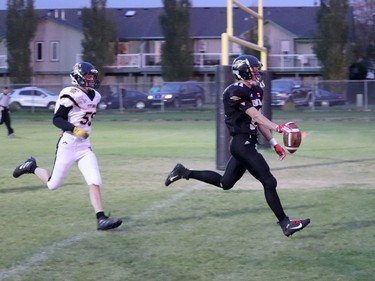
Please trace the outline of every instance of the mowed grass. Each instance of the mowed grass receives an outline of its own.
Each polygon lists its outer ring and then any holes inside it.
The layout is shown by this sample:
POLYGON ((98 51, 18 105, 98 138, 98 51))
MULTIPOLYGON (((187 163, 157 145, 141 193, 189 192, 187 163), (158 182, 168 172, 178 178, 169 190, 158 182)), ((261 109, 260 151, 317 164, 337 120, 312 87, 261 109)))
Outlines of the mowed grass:
MULTIPOLYGON (((101 166, 103 181, 102 191, 106 212, 124 219, 124 225, 115 231, 96 232, 95 216, 89 201, 87 188, 77 167, 73 167, 64 184, 58 191, 50 192, 34 175, 25 175, 17 179, 12 178, 13 168, 31 155, 36 157, 39 165, 51 169, 59 132, 51 123, 50 114, 36 113, 26 116, 21 113, 13 113, 13 123, 17 138, 7 139, 3 125, 0 132, 0 204, 2 212, 2 226, 0 230, 0 280, 84 280, 160 280, 167 281, 216 280, 341 280, 345 281, 374 280, 375 227, 374 146, 375 132, 372 117, 363 121, 361 116, 329 120, 323 120, 324 116, 298 113, 297 122, 306 135, 299 151, 280 162, 272 150, 262 151, 278 181, 279 194, 286 211, 291 218, 311 217, 312 223, 306 229, 289 238, 283 235, 264 199, 262 186, 249 175, 245 175, 231 191, 226 191, 192 180, 180 180, 167 189, 164 185, 165 177, 178 161, 190 168, 201 169, 215 169, 215 115, 202 112, 175 114, 165 121, 159 113, 153 118, 135 117, 129 118, 116 114, 98 114, 93 126, 92 145, 101 166)), ((290 120, 290 113, 275 112, 275 118, 290 120)))

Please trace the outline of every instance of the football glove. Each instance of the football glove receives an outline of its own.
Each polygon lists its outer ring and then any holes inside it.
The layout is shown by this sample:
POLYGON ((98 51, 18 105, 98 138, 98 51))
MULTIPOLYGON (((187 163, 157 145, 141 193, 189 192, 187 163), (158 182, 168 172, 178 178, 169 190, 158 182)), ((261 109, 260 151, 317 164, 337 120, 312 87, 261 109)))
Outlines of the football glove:
POLYGON ((279 156, 279 160, 282 161, 286 156, 286 152, 282 146, 278 144, 275 138, 272 138, 269 142, 269 144, 273 147, 275 151, 279 156))
POLYGON ((74 135, 77 135, 75 136, 80 137, 85 139, 89 137, 89 135, 86 130, 78 128, 79 127, 75 127, 73 130, 74 135))
POLYGON ((279 133, 290 133, 292 129, 288 126, 288 123, 282 123, 284 124, 278 125, 275 129, 275 131, 279 133))
POLYGON ((279 155, 279 160, 282 161, 286 156, 286 152, 282 146, 278 144, 277 143, 274 147, 275 152, 279 155))

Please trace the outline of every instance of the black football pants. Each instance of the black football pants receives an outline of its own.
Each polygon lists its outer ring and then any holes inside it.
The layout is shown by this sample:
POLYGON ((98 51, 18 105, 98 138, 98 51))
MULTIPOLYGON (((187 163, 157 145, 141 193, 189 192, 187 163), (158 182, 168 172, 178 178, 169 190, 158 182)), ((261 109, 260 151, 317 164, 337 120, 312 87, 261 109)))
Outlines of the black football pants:
POLYGON ((6 125, 8 132, 8 136, 14 133, 14 131, 11 127, 11 122, 9 110, 8 108, 4 108, 4 110, 2 112, 0 123, 0 124, 4 123, 6 125))
POLYGON ((286 215, 283 210, 279 197, 276 190, 277 182, 275 178, 271 173, 268 165, 263 156, 256 149, 256 138, 251 138, 247 135, 237 135, 232 138, 230 146, 231 157, 228 162, 225 171, 223 175, 213 171, 198 171, 192 170, 188 177, 198 180, 220 187, 225 190, 231 189, 234 185, 244 174, 246 170, 263 185, 265 197, 267 203, 279 221, 283 220, 286 215))

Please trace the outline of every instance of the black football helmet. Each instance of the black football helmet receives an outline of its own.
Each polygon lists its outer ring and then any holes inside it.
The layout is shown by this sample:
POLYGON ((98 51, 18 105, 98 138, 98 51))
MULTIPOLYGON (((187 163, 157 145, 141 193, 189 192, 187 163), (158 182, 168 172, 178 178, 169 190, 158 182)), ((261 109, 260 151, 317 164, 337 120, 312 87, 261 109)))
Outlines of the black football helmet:
POLYGON ((98 72, 92 64, 87 62, 81 62, 75 64, 70 74, 70 76, 72 80, 72 84, 78 86, 80 86, 86 88, 91 88, 95 89, 99 88, 100 84, 100 82, 98 78, 98 72), (84 77, 88 74, 93 74, 93 79, 88 79, 84 77))
POLYGON ((234 76, 237 80, 241 80, 254 81, 260 84, 262 83, 261 72, 259 71, 262 67, 262 63, 255 57, 251 55, 241 55, 234 59, 234 60, 232 64, 232 71, 234 76), (257 69, 254 68, 256 67, 257 69))

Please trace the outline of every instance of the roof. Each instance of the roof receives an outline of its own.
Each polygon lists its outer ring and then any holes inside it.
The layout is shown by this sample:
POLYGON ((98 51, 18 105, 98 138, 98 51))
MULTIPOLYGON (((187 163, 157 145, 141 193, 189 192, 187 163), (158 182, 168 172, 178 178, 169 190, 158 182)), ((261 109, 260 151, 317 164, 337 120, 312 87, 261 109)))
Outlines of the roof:
POLYGON ((282 27, 283 29, 287 30, 292 33, 298 38, 312 38, 316 36, 317 31, 316 18, 316 14, 318 10, 318 7, 274 7, 272 8, 264 8, 264 14, 265 20, 270 20, 282 27))
MULTIPOLYGON (((159 16, 164 12, 164 8, 107 8, 108 13, 112 15, 117 22, 118 36, 120 40, 154 39, 163 38, 162 31, 159 22, 159 16)), ((292 33, 298 38, 313 38, 316 31, 315 15, 319 7, 264 7, 264 21, 271 21, 292 33)), ((191 28, 190 33, 192 38, 220 38, 222 33, 226 32, 226 7, 191 7, 191 28)), ((58 9, 54 10, 46 9, 37 9, 36 12, 40 18, 49 18, 77 29, 82 30, 81 15, 81 9, 58 9)), ((237 7, 233 7, 233 34, 238 37, 256 25, 256 19, 237 7)), ((0 37, 5 36, 5 24, 6 10, 0 10, 0 37)))

